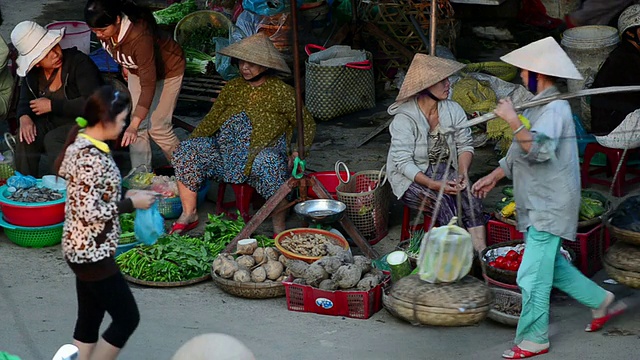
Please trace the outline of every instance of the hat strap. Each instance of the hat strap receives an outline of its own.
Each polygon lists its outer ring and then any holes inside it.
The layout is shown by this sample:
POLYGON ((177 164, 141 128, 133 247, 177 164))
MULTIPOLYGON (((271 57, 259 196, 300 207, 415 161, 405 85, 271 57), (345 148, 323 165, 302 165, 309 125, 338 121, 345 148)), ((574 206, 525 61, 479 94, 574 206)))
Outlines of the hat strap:
POLYGON ((49 32, 45 32, 43 36, 26 52, 24 53, 21 52, 20 55, 22 56, 26 56, 35 49, 48 33, 49 32))

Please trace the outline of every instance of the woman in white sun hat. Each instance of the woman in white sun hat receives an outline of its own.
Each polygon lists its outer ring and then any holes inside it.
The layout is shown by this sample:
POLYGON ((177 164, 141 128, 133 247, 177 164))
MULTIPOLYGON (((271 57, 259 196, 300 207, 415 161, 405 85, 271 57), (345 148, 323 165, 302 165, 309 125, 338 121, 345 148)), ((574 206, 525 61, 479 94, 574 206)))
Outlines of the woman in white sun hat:
POLYGON ((64 35, 64 29, 56 30, 48 30, 32 21, 24 21, 15 26, 11 34, 11 41, 19 53, 17 60, 17 75, 24 78, 21 89, 17 113, 19 121, 19 140, 16 147, 15 165, 17 170, 23 174, 36 176, 53 173, 52 165, 64 146, 69 131, 75 124, 75 118, 82 115, 86 99, 102 84, 102 79, 98 68, 89 57, 75 48, 62 49, 59 44, 64 35), (45 157, 42 162, 48 167, 39 172, 41 156, 45 157))
MULTIPOLYGON (((581 195, 578 153, 574 123, 569 103, 563 100, 554 101, 546 105, 527 109, 523 115, 530 123, 530 130, 526 127, 516 113, 510 99, 501 99, 495 113, 509 124, 513 131, 514 140, 505 158, 500 160, 500 166, 473 186, 473 192, 483 198, 505 176, 513 180, 519 230, 525 232, 526 250, 516 279, 522 293, 522 310, 516 333, 515 346, 503 354, 503 358, 522 359, 549 352, 548 324, 550 291, 553 286, 560 289, 591 309, 593 318, 585 330, 589 332, 600 330, 608 320, 624 310, 624 304, 614 304, 614 295, 600 287, 577 270, 560 252, 562 240, 575 241, 581 195)), ((521 69, 521 79, 537 99, 560 94, 555 85, 555 78, 582 79, 581 75, 569 58, 553 38, 548 37, 507 54, 500 59, 521 69)))

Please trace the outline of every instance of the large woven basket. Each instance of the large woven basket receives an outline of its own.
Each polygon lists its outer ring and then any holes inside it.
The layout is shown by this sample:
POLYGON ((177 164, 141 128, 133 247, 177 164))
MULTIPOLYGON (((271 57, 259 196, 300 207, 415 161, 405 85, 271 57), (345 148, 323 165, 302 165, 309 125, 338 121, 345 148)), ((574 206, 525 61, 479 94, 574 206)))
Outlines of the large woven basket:
POLYGON ((184 281, 176 282, 157 282, 141 280, 130 276, 123 273, 124 278, 128 281, 135 284, 144 286, 153 287, 178 287, 187 286, 203 282, 208 280, 211 276, 209 273, 201 277, 196 278, 184 281))
POLYGON ((617 268, 606 261, 603 261, 604 268, 607 274, 613 279, 619 283, 631 288, 640 289, 640 273, 628 271, 617 268))
POLYGON ((606 220, 606 226, 607 226, 612 237, 618 240, 629 244, 636 245, 640 246, 640 233, 620 228, 615 226, 611 224, 610 219, 606 220))
POLYGON ((273 282, 255 283, 251 282, 247 283, 243 283, 219 277, 213 271, 211 275, 213 282, 223 291, 234 296, 252 299, 260 299, 281 297, 285 296, 285 286, 280 282, 273 282))
POLYGON ((490 310, 492 299, 492 294, 488 286, 479 280, 470 276, 464 278, 458 282, 446 284, 431 284, 420 280, 418 275, 411 275, 403 278, 394 284, 388 294, 383 294, 383 303, 385 307, 392 315, 416 325, 451 326, 467 326, 475 324, 483 320, 490 310))
POLYGON ((388 233, 389 206, 391 202, 391 196, 392 192, 390 186, 386 180, 386 174, 383 167, 380 171, 376 170, 361 171, 352 176, 346 183, 341 180, 341 184, 336 187, 336 191, 339 201, 343 202, 347 207, 346 213, 355 226, 370 244, 375 244, 385 237, 388 233))
POLYGON ((519 319, 519 315, 513 315, 504 311, 505 308, 518 308, 518 314, 521 310, 522 297, 520 293, 505 289, 493 287, 495 288, 491 288, 494 296, 494 300, 493 305, 487 316, 490 319, 499 323, 510 326, 517 326, 519 319))

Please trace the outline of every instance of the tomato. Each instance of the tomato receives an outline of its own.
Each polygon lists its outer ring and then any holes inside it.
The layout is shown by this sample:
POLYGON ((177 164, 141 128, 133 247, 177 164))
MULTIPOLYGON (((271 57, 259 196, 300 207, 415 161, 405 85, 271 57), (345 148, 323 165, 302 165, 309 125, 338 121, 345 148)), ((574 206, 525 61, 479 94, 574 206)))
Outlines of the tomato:
POLYGON ((497 268, 503 269, 505 266, 507 261, 508 260, 504 257, 501 256, 497 258, 495 262, 496 262, 497 268))
POLYGON ((512 271, 517 271, 519 267, 519 264, 517 262, 513 261, 508 261, 507 266, 507 270, 512 271))
POLYGON ((489 266, 496 268, 497 266, 497 265, 496 261, 491 261, 490 263, 489 261, 489 266))
POLYGON ((507 260, 511 260, 512 261, 516 260, 519 254, 514 250, 510 250, 506 255, 507 260))
POLYGON ((522 262, 523 257, 524 256, 520 255, 518 256, 518 260, 517 260, 520 265, 522 262))

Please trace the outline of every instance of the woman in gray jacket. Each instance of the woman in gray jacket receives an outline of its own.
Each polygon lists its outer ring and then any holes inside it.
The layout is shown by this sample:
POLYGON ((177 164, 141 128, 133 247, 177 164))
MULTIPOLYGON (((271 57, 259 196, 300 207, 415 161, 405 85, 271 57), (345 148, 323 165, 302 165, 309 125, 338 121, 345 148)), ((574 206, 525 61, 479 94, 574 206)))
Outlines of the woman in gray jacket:
POLYGON ((437 202, 438 193, 442 190, 443 195, 438 212, 433 220, 440 224, 447 224, 453 216, 461 217, 465 226, 471 235, 475 250, 479 252, 486 248, 485 229, 486 218, 483 213, 481 201, 470 193, 469 186, 468 172, 474 153, 470 129, 459 126, 467 120, 466 114, 460 105, 448 99, 450 88, 448 77, 463 68, 463 64, 453 61, 416 53, 395 103, 389 107, 389 112, 394 118, 389 128, 392 138, 387 160, 387 175, 394 193, 403 203, 411 208, 425 212, 432 216, 437 202), (456 196, 460 192, 462 196, 462 215, 457 215, 456 196), (445 135, 440 128, 461 128, 452 136, 445 135))

